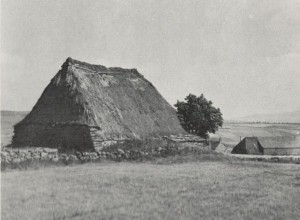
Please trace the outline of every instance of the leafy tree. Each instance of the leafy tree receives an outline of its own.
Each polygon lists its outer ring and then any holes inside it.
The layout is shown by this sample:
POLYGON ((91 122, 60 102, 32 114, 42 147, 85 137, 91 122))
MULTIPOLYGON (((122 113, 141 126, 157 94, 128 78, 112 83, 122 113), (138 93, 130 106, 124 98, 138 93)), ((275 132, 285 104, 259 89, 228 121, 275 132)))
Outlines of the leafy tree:
POLYGON ((208 132, 215 133, 218 129, 218 127, 222 127, 223 123, 222 113, 219 108, 212 107, 212 101, 208 101, 202 93, 199 97, 192 94, 190 94, 185 98, 185 102, 178 101, 174 106, 177 108, 177 114, 182 126, 187 132, 200 136, 204 137, 208 137, 208 132))

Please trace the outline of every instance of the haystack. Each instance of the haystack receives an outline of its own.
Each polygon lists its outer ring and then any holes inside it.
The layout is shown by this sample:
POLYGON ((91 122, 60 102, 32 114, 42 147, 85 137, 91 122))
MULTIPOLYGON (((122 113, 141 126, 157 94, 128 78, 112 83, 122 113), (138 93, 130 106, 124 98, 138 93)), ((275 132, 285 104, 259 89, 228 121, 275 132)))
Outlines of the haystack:
POLYGON ((247 154, 256 155, 260 155, 264 154, 264 150, 257 137, 245 137, 240 143, 233 148, 232 153, 233 154, 247 154))
POLYGON ((113 141, 133 139, 141 139, 173 135, 182 135, 186 133, 181 126, 176 114, 175 109, 164 99, 150 82, 145 79, 136 69, 108 68, 101 65, 93 65, 68 58, 59 71, 51 81, 42 94, 30 113, 20 122, 14 126, 13 146, 32 146, 41 147, 85 149, 100 146, 106 141, 113 141))

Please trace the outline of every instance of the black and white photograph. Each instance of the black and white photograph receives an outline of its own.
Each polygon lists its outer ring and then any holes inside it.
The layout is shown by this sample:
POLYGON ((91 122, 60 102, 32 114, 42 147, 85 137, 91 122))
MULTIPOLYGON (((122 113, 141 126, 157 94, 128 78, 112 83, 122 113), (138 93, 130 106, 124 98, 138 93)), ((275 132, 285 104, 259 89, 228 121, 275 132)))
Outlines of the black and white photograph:
POLYGON ((1 0, 1 106, 1 220, 202 220, 210 219, 217 220, 300 220, 300 0, 1 0))

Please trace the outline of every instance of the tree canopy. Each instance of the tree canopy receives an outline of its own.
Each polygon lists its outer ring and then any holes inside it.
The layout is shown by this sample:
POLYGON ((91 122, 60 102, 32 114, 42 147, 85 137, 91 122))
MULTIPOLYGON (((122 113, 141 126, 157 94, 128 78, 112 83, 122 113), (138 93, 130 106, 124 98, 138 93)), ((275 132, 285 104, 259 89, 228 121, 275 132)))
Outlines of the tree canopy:
POLYGON ((198 97, 190 93, 183 102, 179 101, 174 105, 177 110, 177 114, 183 128, 188 132, 206 138, 208 135, 208 133, 214 133, 223 125, 223 121, 222 114, 219 108, 214 108, 212 101, 206 99, 203 94, 198 97))

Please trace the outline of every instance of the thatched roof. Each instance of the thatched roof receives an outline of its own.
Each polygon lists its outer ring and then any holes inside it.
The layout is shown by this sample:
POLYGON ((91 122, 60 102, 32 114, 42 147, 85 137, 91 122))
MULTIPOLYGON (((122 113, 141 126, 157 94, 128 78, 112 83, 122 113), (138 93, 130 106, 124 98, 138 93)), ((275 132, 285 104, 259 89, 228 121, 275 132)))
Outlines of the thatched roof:
POLYGON ((55 124, 84 125, 94 127, 100 130, 100 135, 102 140, 137 138, 146 138, 150 136, 174 135, 185 134, 185 132, 180 125, 175 110, 159 93, 152 84, 148 81, 135 69, 109 68, 99 65, 93 65, 68 58, 60 70, 51 81, 44 91, 36 104, 28 115, 19 123, 15 127, 26 124, 55 124))

